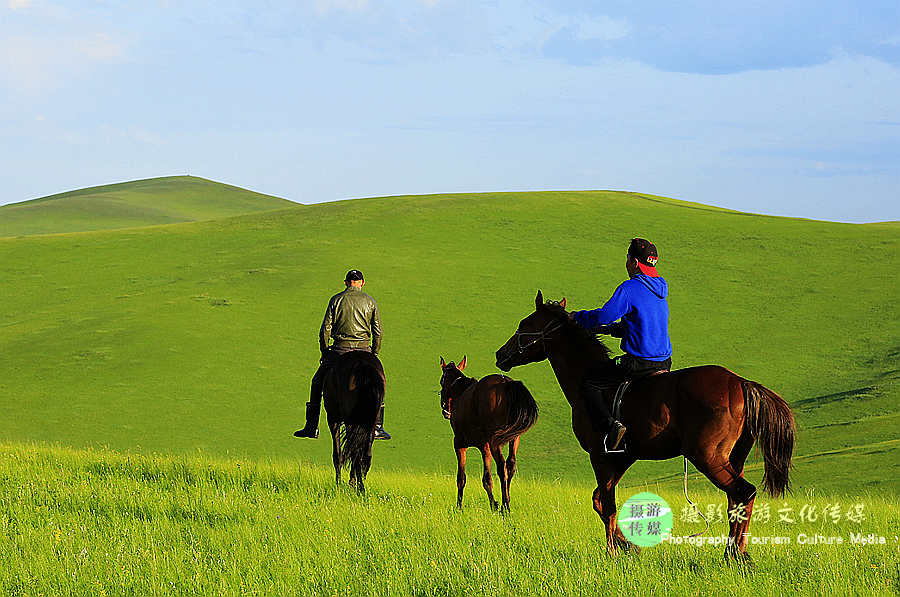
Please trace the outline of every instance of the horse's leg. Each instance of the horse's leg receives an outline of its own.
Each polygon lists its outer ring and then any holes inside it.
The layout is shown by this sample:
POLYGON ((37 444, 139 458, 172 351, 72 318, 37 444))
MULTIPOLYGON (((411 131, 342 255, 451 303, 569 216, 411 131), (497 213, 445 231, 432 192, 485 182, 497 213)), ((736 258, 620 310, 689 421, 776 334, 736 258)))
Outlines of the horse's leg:
POLYGON ((361 463, 355 465, 356 470, 357 484, 356 483, 357 490, 359 494, 365 494, 364 480, 363 467, 361 463))
POLYGON ((458 499, 458 508, 462 509, 463 493, 466 482, 466 478, 465 469, 467 452, 466 451, 466 447, 456 447, 455 449, 458 463, 457 479, 458 499))
POLYGON ((510 503, 508 478, 507 475, 506 462, 499 444, 491 445, 491 451, 496 463, 498 475, 501 486, 501 512, 508 512, 510 503))
POLYGON ((490 504, 492 510, 496 510, 498 505, 493 495, 493 485, 491 471, 491 452, 488 444, 478 447, 482 455, 484 468, 482 480, 483 486, 488 496, 490 504))
POLYGON ((340 485, 341 462, 340 464, 341 457, 340 434, 340 423, 333 423, 329 420, 329 428, 332 436, 333 444, 333 462, 335 473, 336 484, 340 485))
POLYGON ((729 509, 729 542, 725 552, 726 559, 733 559, 739 563, 750 563, 751 559, 746 551, 747 539, 747 531, 749 527, 749 519, 756 493, 756 487, 745 480, 740 472, 736 471, 731 462, 721 457, 707 455, 710 460, 696 461, 691 461, 699 471, 709 478, 712 483, 727 494, 729 509), (746 520, 740 520, 741 505, 746 513, 746 520))
POLYGON ((749 535, 749 523, 752 512, 755 496, 754 494, 746 503, 737 502, 729 495, 728 500, 729 532, 729 544, 726 550, 726 559, 732 559, 739 563, 752 565, 752 560, 746 549, 749 535))
POLYGON ((508 485, 517 471, 517 462, 516 458, 520 436, 518 436, 509 442, 508 456, 506 460, 507 481, 508 485))
POLYGON ((609 460, 607 456, 597 451, 591 453, 591 462, 598 485, 592 496, 594 508, 605 524, 607 543, 607 550, 610 555, 616 555, 619 547, 626 551, 640 552, 640 548, 626 539, 616 523, 617 512, 615 500, 615 488, 625 471, 636 461, 632 458, 609 460))

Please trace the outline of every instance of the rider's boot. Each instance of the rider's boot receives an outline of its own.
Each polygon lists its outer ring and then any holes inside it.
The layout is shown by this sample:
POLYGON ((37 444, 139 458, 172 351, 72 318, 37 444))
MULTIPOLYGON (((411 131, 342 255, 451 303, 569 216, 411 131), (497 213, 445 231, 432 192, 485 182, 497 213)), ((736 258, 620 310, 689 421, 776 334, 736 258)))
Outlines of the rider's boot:
POLYGON ((304 428, 294 432, 294 437, 318 439, 318 427, 324 382, 326 374, 330 367, 324 355, 319 367, 311 380, 310 391, 310 400, 306 404, 306 422, 304 428))
POLYGON ((603 394, 603 390, 589 383, 584 383, 582 387, 582 393, 584 397, 586 408, 591 419, 592 427, 595 432, 607 432, 608 451, 616 450, 625 434, 627 428, 612 416, 603 394))
POLYGON ((314 439, 318 438, 318 425, 320 413, 320 403, 310 402, 306 402, 306 423, 303 429, 298 430, 293 433, 294 437, 303 438, 309 438, 314 439))
POLYGON ((380 439, 387 440, 391 439, 391 435, 385 430, 383 426, 384 416, 384 405, 382 404, 376 417, 375 426, 375 432, 374 439, 380 439))

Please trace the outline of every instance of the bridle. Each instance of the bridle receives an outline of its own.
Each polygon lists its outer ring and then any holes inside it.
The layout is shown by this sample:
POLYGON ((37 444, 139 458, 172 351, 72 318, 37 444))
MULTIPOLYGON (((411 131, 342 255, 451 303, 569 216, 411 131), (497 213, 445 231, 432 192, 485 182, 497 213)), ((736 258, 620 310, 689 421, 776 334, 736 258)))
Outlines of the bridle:
MULTIPOLYGON (((451 407, 453 396, 452 398, 451 390, 456 383, 460 381, 465 380, 474 383, 478 381, 476 379, 467 377, 460 372, 460 376, 449 383, 446 388, 447 401, 447 405, 446 409, 442 407, 442 412, 445 418, 449 419, 451 414, 451 407)), ((446 389, 442 386, 439 392, 442 398, 446 389)))
POLYGON ((546 354, 546 341, 552 333, 564 327, 564 321, 555 320, 550 322, 537 332, 528 332, 516 331, 513 336, 516 340, 517 347, 517 351, 504 358, 498 365, 504 364, 514 356, 523 354, 525 350, 540 341, 546 354), (523 337, 535 337, 531 340, 523 343, 523 337))

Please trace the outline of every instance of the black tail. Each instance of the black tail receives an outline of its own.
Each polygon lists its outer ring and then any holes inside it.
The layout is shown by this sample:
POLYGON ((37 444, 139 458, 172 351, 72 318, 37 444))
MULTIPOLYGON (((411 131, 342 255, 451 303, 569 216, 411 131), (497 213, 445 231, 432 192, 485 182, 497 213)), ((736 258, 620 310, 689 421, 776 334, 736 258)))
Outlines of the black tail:
POLYGON ((506 425, 497 432, 497 444, 501 445, 512 440, 532 427, 538 418, 538 407, 532 395, 523 383, 512 379, 504 385, 504 396, 508 401, 508 416, 506 425))
POLYGON ((364 476, 371 465, 371 452, 376 418, 385 394, 384 374, 376 367, 377 361, 367 360, 359 360, 353 367, 348 380, 355 395, 356 401, 349 401, 345 412, 342 413, 345 428, 342 439, 340 466, 350 463, 352 467, 357 465, 364 476))
POLYGON ((794 418, 788 405, 779 395, 757 383, 744 380, 743 385, 745 408, 745 423, 753 436, 757 441, 757 449, 762 453, 764 460, 764 475, 763 482, 766 490, 771 496, 776 497, 783 495, 785 490, 789 490, 789 473, 796 431, 794 418))

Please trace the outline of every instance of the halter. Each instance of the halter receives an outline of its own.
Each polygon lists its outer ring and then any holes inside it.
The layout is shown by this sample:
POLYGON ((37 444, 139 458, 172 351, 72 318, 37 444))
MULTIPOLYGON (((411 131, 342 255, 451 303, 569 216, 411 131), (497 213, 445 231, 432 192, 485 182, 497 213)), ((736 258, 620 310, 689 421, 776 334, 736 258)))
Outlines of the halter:
POLYGON ((516 331, 513 336, 517 342, 517 352, 506 357, 502 362, 505 363, 515 355, 520 355, 524 353, 526 349, 538 342, 542 342, 542 347, 546 354, 546 348, 545 343, 551 333, 555 332, 564 326, 564 322, 560 321, 551 321, 539 331, 535 332, 526 332, 516 331), (534 339, 526 343, 521 339, 526 336, 537 336, 534 339))
MULTIPOLYGON (((453 397, 450 392, 453 386, 458 382, 462 380, 465 380, 473 382, 477 382, 477 380, 473 378, 469 378, 462 374, 450 383, 449 383, 446 389, 447 395, 447 407, 445 411, 442 407, 442 411, 449 420, 451 412, 451 406, 453 397)), ((439 391, 442 395, 444 391, 443 387, 439 391)))

